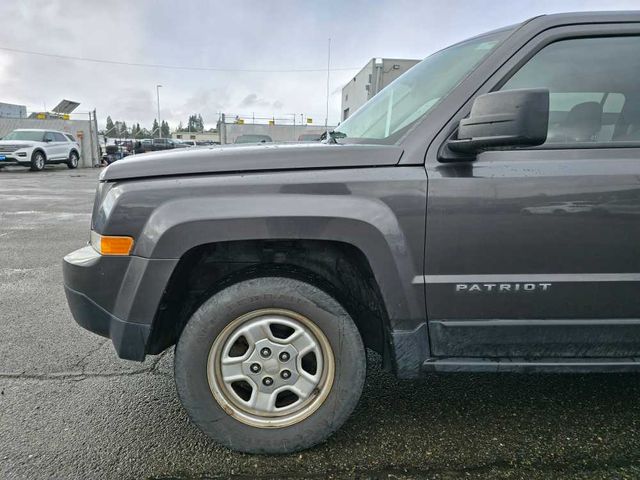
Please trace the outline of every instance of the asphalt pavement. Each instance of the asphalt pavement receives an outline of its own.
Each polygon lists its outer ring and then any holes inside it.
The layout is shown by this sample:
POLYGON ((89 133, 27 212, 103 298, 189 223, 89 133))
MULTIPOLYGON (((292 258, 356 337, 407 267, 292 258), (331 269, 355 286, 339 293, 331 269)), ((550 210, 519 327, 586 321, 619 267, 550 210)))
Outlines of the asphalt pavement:
POLYGON ((279 456, 253 456, 231 452, 207 439, 188 419, 177 398, 172 374, 173 349, 139 364, 117 359, 110 342, 78 327, 68 311, 62 287, 61 260, 65 254, 86 244, 98 169, 70 170, 61 165, 38 173, 16 168, 0 169, 0 479, 76 478, 81 479, 327 478, 432 479, 476 478, 545 479, 640 478, 640 375, 431 375, 423 381, 399 381, 379 368, 379 359, 371 354, 367 384, 361 401, 348 423, 326 443, 303 453, 279 456))

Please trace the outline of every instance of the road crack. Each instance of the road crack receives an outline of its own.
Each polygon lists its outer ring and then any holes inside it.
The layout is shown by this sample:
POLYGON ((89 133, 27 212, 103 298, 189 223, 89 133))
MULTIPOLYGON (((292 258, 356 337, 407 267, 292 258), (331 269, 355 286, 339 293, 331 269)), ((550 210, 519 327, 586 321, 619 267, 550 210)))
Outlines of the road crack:
MULTIPOLYGON (((93 378, 103 378, 126 377, 147 374, 157 376, 170 376, 165 373, 158 371, 159 364, 170 350, 166 350, 153 359, 149 366, 133 370, 114 372, 86 372, 84 365, 78 372, 77 370, 42 374, 21 372, 0 372, 0 379, 11 380, 57 381, 63 381, 67 380, 80 381, 93 378)), ((74 366, 78 368, 83 361, 100 348, 98 347, 93 349, 81 358, 74 366)))

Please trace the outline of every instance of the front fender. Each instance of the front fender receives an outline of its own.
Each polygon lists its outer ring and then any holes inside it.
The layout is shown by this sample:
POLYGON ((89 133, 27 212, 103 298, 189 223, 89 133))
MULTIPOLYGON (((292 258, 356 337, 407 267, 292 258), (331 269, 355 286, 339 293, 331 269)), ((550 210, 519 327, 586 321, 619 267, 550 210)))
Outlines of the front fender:
POLYGON ((229 241, 267 239, 282 240, 297 239, 338 241, 353 245, 361 251, 368 260, 381 292, 390 318, 400 321, 424 317, 424 305, 412 284, 420 259, 414 259, 408 239, 396 213, 382 199, 370 197, 357 197, 352 195, 259 194, 253 195, 200 196, 170 200, 161 205, 151 214, 138 239, 134 254, 142 257, 158 259, 177 259, 193 248, 204 244, 229 241))

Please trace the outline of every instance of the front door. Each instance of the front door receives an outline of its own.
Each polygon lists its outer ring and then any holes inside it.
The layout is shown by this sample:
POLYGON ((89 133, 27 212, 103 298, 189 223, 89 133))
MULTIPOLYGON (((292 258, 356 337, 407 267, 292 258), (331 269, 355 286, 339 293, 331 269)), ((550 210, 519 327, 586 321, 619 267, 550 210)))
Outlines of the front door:
POLYGON ((68 158, 69 152, 69 142, 67 138, 62 134, 57 132, 53 132, 55 147, 55 152, 56 158, 60 159, 64 159, 68 158))
POLYGON ((451 357, 618 357, 640 355, 640 82, 640 36, 587 36, 579 38, 560 39, 542 49, 503 83, 502 89, 547 87, 550 91, 550 122, 546 145, 533 149, 484 152, 472 162, 449 164, 428 164, 427 238, 425 276, 429 328, 433 355, 451 357))

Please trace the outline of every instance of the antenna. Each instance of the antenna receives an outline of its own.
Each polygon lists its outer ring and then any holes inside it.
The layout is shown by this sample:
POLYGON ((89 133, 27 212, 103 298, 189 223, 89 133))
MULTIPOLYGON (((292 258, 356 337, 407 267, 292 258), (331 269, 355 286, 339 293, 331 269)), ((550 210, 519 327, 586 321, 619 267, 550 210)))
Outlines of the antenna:
POLYGON ((331 37, 328 40, 328 52, 327 69, 326 102, 326 112, 325 121, 326 139, 328 143, 330 138, 329 131, 328 122, 329 106, 330 84, 330 72, 331 50, 331 37))

